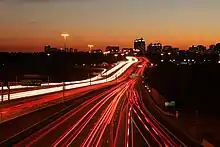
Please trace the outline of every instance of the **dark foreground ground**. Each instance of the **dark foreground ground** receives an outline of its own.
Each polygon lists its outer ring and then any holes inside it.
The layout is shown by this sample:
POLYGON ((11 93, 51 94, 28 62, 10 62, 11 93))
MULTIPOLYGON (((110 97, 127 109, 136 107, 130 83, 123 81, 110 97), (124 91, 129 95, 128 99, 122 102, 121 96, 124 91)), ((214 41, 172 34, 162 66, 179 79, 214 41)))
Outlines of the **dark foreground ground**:
POLYGON ((219 127, 220 121, 220 113, 219 104, 220 100, 218 99, 219 95, 220 70, 220 66, 218 64, 198 65, 185 65, 165 64, 161 64, 156 67, 149 70, 145 73, 147 74, 149 79, 145 81, 147 83, 156 90, 160 93, 157 97, 158 101, 162 100, 162 102, 159 102, 163 108, 164 107, 163 102, 173 100, 177 102, 175 108, 170 108, 171 111, 179 110, 179 120, 178 120, 191 136, 197 138, 197 140, 201 140, 204 138, 218 147, 220 144, 220 131, 219 127))

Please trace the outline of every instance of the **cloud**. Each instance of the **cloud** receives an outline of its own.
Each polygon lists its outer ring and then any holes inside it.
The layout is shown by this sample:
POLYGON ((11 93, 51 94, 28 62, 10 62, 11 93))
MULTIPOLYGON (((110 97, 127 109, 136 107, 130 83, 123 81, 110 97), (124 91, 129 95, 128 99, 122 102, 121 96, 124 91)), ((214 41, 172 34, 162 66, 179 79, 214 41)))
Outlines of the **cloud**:
POLYGON ((37 22, 37 20, 30 20, 29 19, 28 24, 36 24, 37 22))

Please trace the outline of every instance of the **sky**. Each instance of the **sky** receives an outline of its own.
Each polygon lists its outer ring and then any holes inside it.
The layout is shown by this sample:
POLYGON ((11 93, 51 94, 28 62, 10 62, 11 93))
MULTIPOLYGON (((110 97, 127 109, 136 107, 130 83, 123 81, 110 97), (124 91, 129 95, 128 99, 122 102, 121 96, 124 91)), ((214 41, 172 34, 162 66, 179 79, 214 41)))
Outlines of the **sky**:
POLYGON ((99 48, 103 49, 108 45, 118 45, 121 47, 133 47, 133 41, 137 38, 143 37, 148 45, 152 42, 160 42, 165 45, 171 45, 182 49, 186 49, 192 45, 202 44, 207 46, 220 41, 220 21, 219 17, 220 11, 219 7, 220 5, 220 0, 0 0, 0 51, 19 51, 23 52, 43 51, 45 44, 50 44, 55 47, 64 47, 64 40, 60 34, 67 33, 71 36, 67 38, 67 47, 76 48, 80 50, 88 50, 88 44, 94 44, 94 48, 99 48))

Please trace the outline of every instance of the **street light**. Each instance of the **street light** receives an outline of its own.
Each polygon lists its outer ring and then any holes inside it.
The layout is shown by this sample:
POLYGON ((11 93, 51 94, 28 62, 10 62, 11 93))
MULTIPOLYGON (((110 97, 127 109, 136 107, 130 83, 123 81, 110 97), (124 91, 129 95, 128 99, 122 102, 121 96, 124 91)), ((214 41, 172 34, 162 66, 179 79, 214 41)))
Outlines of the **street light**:
POLYGON ((88 45, 90 54, 91 52, 92 47, 94 47, 94 45, 88 45))
POLYGON ((64 49, 66 49, 66 41, 68 36, 69 38, 69 34, 61 34, 62 37, 64 37, 64 49))

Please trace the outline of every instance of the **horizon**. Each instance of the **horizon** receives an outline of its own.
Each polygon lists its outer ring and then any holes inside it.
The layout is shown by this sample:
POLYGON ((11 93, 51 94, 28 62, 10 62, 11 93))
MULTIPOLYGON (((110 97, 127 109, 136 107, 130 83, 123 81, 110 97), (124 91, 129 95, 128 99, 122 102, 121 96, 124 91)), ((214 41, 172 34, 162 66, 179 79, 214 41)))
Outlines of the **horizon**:
MULTIPOLYGON (((5 48, 0 46, 0 52, 22 52, 26 53, 31 52, 44 52, 44 46, 46 45, 45 43, 42 47, 38 48, 5 48)), ((206 47, 206 49, 209 49, 209 46, 212 45, 216 45, 218 42, 210 44, 209 45, 197 44, 192 44, 185 49, 181 48, 177 46, 173 46, 172 44, 164 44, 162 43, 162 46, 166 46, 169 45, 173 47, 174 48, 179 48, 179 50, 185 50, 185 51, 189 49, 190 47, 195 46, 202 45, 206 47)), ((129 47, 130 46, 121 46, 117 44, 112 44, 114 45, 106 45, 102 47, 98 46, 97 48, 95 44, 94 47, 91 49, 98 49, 105 50, 107 46, 118 46, 121 48, 119 49, 128 48, 133 48, 133 46, 129 47)), ((79 51, 89 51, 89 48, 87 47, 82 48, 78 48, 70 46, 67 45, 67 48, 77 49, 79 51)), ((58 49, 63 48, 63 45, 61 45, 55 46, 49 43, 48 43, 52 48, 56 48, 58 49)), ((151 43, 160 43, 162 42, 150 42, 150 43, 146 43, 146 48, 147 50, 147 46, 151 43)))

